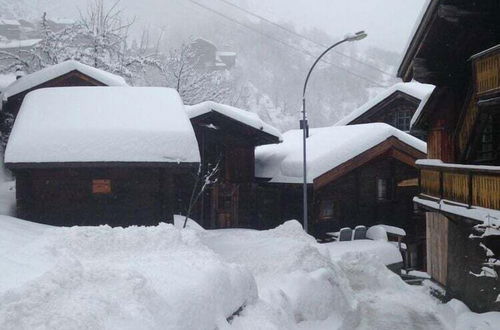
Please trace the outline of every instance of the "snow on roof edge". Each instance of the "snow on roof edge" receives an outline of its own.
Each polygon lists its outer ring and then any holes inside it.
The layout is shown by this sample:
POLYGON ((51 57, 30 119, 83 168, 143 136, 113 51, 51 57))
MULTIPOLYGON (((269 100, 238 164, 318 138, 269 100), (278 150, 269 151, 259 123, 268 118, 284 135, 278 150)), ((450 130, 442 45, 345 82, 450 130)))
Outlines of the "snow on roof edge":
POLYGON ((434 209, 438 209, 444 212, 450 213, 472 219, 482 223, 486 225, 491 225, 500 226, 500 211, 492 209, 490 209, 474 206, 470 208, 467 204, 462 204, 452 201, 448 203, 443 200, 431 200, 425 199, 417 196, 413 198, 413 201, 417 203, 434 209))
POLYGON ((407 94, 420 100, 419 107, 422 105, 424 98, 426 103, 429 96, 433 91, 435 87, 434 85, 420 83, 416 81, 410 82, 399 82, 388 88, 369 100, 345 117, 335 123, 334 126, 341 126, 349 124, 363 115, 375 106, 398 91, 407 94))
POLYGON ((10 97, 26 91, 72 71, 77 71, 90 77, 108 86, 128 86, 124 78, 114 74, 90 66, 74 60, 69 60, 51 66, 27 75, 15 81, 4 90, 3 95, 3 100, 5 101, 10 97))
POLYGON ((421 100, 417 109, 412 117, 410 121, 410 131, 412 130, 414 126, 418 121, 421 115, 429 100, 434 93, 436 89, 437 88, 433 85, 428 85, 433 87, 432 88, 428 94, 423 98, 421 100))
POLYGON ((403 49, 402 50, 400 58, 397 63, 398 63, 398 66, 397 73, 399 76, 399 71, 401 70, 402 66, 410 47, 422 23, 423 19, 428 11, 433 0, 425 0, 421 10, 420 11, 418 16, 410 33, 410 35, 403 49))
MULTIPOLYGON (((371 123, 346 126, 335 126, 311 129, 308 141, 308 183, 313 183, 314 179, 331 170, 362 153, 393 137, 421 152, 426 153, 426 143, 417 138, 384 123, 371 123)), ((279 144, 260 146, 256 148, 256 159, 255 174, 256 178, 271 179, 269 183, 302 183, 302 142, 300 130, 292 130, 284 133, 284 142, 279 144)))
POLYGON ((213 111, 229 117, 251 127, 277 137, 281 142, 282 136, 279 130, 272 126, 266 123, 255 113, 231 106, 211 101, 207 101, 185 107, 188 115, 191 119, 213 111))

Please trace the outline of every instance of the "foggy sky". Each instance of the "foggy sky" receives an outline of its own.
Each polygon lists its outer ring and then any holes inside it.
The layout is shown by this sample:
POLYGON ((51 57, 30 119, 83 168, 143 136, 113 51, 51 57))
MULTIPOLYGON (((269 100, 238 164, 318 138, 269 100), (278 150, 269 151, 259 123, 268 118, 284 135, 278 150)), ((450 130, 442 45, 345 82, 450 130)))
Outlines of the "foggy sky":
MULTIPOLYGON (((346 33, 365 29, 370 36, 361 43, 367 46, 374 46, 401 53, 408 39, 417 17, 424 4, 425 0, 278 0, 229 0, 276 22, 291 22, 299 29, 314 27, 320 28, 335 38, 341 37, 346 33)), ((136 28, 148 27, 152 29, 157 29, 187 26, 194 23, 201 16, 221 20, 225 19, 197 6, 187 0, 121 0, 120 5, 128 14, 136 18, 136 28)), ((57 16, 78 16, 78 8, 85 7, 86 0, 26 0, 32 7, 35 3, 42 10, 54 11, 57 16)), ((232 17, 236 17, 242 13, 218 0, 195 0, 225 13, 232 17)), ((235 23, 227 22, 228 29, 235 23)), ((114 3, 114 0, 108 0, 107 3, 114 3)))
POLYGON ((299 26, 314 26, 322 29, 332 36, 342 36, 348 32, 355 32, 361 30, 366 30, 369 36, 364 43, 388 49, 394 51, 401 52, 408 39, 417 17, 424 4, 425 0, 303 0, 247 0, 252 7, 264 16, 273 18, 277 20, 288 20, 294 22, 299 26))

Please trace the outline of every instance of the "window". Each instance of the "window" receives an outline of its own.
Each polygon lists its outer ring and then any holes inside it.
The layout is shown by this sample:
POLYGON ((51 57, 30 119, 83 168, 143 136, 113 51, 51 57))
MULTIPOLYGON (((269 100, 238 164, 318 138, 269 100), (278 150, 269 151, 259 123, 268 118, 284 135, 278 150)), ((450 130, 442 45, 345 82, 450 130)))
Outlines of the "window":
POLYGON ((388 186, 387 179, 379 178, 377 180, 377 200, 382 201, 384 200, 388 200, 388 186))
POLYGON ((500 115, 488 114, 485 120, 485 125, 480 138, 480 143, 479 147, 477 151, 476 162, 481 164, 498 165, 500 158, 500 115))
POLYGON ((320 213, 319 218, 322 220, 326 220, 334 218, 334 214, 335 210, 334 201, 331 199, 323 199, 325 200, 321 200, 320 209, 320 213))
POLYGON ((394 126, 399 129, 405 131, 409 131, 410 129, 410 124, 412 116, 412 114, 411 110, 407 109, 400 109, 402 110, 398 110, 395 114, 394 126))

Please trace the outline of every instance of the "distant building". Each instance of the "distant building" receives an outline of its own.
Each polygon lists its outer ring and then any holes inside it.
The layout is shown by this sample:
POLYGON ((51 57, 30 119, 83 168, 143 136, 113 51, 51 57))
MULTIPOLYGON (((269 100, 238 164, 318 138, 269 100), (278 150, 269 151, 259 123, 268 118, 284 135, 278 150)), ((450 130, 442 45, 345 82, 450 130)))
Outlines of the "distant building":
POLYGON ((218 51, 216 46, 211 42, 202 38, 198 38, 190 44, 195 54, 195 59, 197 62, 196 64, 199 69, 220 70, 230 69, 235 66, 236 60, 236 53, 227 51, 218 51))
POLYGON ((19 21, 18 20, 8 19, 4 19, 0 18, 0 36, 6 39, 11 40, 17 40, 21 39, 21 25, 19 21))
POLYGON ((184 209, 188 201, 179 199, 176 183, 184 177, 191 178, 196 172, 200 158, 196 136, 176 90, 161 88, 108 87, 65 87, 40 89, 29 93, 24 100, 5 152, 5 165, 16 175, 17 217, 31 221, 62 226, 107 224, 112 226, 155 225, 161 222, 172 222, 174 212, 184 209))

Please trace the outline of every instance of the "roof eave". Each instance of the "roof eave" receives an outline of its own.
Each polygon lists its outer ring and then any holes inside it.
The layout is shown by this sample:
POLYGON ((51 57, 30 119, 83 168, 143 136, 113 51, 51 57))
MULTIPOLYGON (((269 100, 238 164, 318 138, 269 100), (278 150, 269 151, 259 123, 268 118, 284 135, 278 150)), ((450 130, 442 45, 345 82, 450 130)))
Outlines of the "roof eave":
POLYGON ((412 80, 412 62, 417 52, 420 47, 423 37, 424 38, 428 31, 429 22, 436 16, 439 0, 431 0, 419 25, 413 37, 397 71, 397 77, 401 78, 403 81, 408 82, 412 80))
POLYGON ((181 161, 177 162, 170 162, 140 161, 136 162, 132 161, 96 161, 74 162, 64 162, 61 161, 57 162, 5 162, 5 167, 11 170, 30 169, 62 168, 103 168, 130 167, 153 168, 172 168, 181 166, 184 167, 193 167, 198 166, 199 162, 192 161, 186 162, 181 161))

